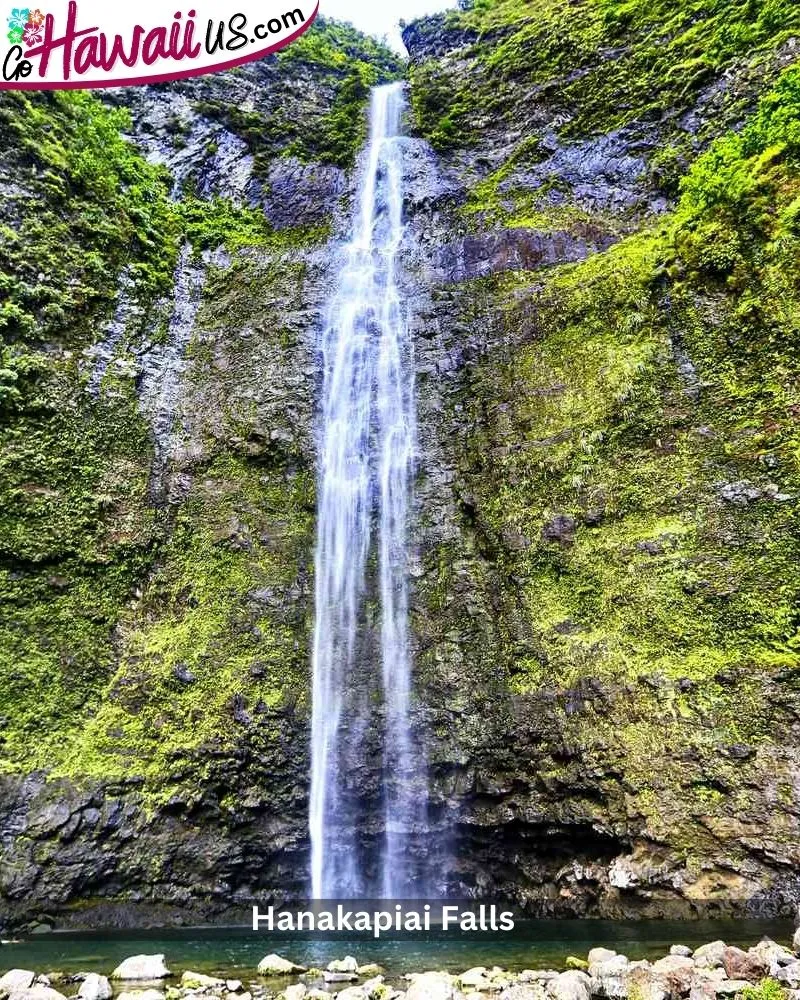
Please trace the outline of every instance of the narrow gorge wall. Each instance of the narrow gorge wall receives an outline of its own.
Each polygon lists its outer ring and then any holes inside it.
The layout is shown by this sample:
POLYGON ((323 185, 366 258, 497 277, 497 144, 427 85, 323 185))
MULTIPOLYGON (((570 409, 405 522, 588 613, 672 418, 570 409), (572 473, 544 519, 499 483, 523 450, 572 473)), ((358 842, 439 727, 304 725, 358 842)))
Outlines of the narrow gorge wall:
MULTIPOLYGON (((499 0, 408 25, 410 115, 405 150, 407 193, 401 276, 416 348, 419 450, 412 605, 417 684, 414 728, 431 761, 430 851, 445 890, 507 893, 537 913, 612 915, 789 911, 798 897, 797 497, 798 148, 797 14, 788 3, 659 4, 499 0)), ((103 94, 2 98, 2 285, 0 578, 5 609, 0 630, 0 925, 39 920, 64 925, 240 919, 252 899, 304 889, 308 873, 307 801, 317 339, 352 198, 368 86, 403 72, 391 54, 340 27, 323 24, 275 60, 184 84, 103 94)), ((352 778, 369 792, 379 775, 367 760, 352 778)))

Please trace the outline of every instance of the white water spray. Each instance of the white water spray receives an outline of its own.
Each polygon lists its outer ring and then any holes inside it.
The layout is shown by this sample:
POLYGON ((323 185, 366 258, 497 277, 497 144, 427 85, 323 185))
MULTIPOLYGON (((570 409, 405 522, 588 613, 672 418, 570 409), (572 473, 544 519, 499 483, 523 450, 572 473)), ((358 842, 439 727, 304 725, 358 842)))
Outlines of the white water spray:
POLYGON ((408 561, 407 528, 414 445, 413 368, 405 318, 396 280, 397 254, 402 236, 403 168, 399 129, 403 106, 402 83, 375 88, 372 95, 369 141, 352 236, 322 342, 324 380, 319 452, 316 568, 310 821, 312 896, 317 899, 377 895, 396 897, 414 889, 407 837, 419 828, 425 801, 425 768, 412 741, 409 719, 411 672, 408 632, 408 561), (365 790, 353 787, 355 768, 370 752, 368 742, 375 724, 375 706, 356 693, 368 685, 380 654, 384 720, 382 778, 375 803, 365 790), (383 842, 366 859, 361 831, 374 824, 376 810, 383 813, 383 842), (380 602, 380 649, 369 643, 369 605, 376 591, 380 602), (377 554, 377 580, 371 572, 371 552, 377 554))

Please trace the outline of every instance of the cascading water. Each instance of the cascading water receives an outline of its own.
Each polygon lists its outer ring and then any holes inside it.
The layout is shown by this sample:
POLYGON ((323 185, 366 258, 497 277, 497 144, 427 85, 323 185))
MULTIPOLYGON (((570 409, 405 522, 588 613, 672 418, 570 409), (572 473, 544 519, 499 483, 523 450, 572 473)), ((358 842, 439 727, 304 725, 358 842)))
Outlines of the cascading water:
POLYGON ((397 256, 402 235, 403 169, 400 124, 403 107, 402 83, 375 88, 372 94, 369 141, 352 236, 322 342, 324 378, 319 454, 313 687, 312 762, 310 816, 312 897, 319 899, 376 895, 419 895, 421 888, 409 854, 409 838, 424 818, 426 778, 420 752, 413 745, 409 719, 411 668, 408 634, 408 559, 407 528, 414 445, 413 368, 405 318, 396 278, 397 256), (383 704, 382 762, 380 788, 370 791, 354 786, 359 765, 371 752, 377 715, 374 702, 375 657, 381 659, 380 682, 383 704), (364 831, 375 827, 378 812, 383 811, 382 840, 371 853, 364 848, 364 831), (380 641, 370 643, 370 616, 376 593, 380 603, 380 641))

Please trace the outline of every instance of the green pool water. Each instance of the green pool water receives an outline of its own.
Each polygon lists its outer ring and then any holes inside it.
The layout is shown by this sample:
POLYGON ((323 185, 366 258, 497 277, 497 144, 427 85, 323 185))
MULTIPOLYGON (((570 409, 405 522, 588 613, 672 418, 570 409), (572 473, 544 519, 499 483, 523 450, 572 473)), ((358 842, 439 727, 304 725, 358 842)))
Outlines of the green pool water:
POLYGON ((246 981, 253 979, 259 960, 272 951, 307 967, 324 967, 331 960, 352 953, 361 964, 375 962, 383 966, 391 980, 408 972, 442 968, 456 973, 475 965, 499 965, 514 971, 526 968, 563 968, 567 955, 585 956, 592 946, 612 947, 632 959, 653 958, 665 954, 673 943, 695 946, 720 938, 731 944, 747 947, 766 935, 786 944, 794 931, 790 921, 729 920, 686 922, 659 921, 533 920, 520 923, 512 933, 432 933, 389 937, 376 941, 357 933, 323 937, 300 934, 257 933, 245 928, 211 928, 109 933, 58 932, 33 936, 0 948, 0 969, 19 967, 45 972, 57 970, 66 972, 95 971, 108 974, 125 957, 139 953, 165 953, 170 970, 178 974, 187 969, 208 973, 231 974, 246 981))

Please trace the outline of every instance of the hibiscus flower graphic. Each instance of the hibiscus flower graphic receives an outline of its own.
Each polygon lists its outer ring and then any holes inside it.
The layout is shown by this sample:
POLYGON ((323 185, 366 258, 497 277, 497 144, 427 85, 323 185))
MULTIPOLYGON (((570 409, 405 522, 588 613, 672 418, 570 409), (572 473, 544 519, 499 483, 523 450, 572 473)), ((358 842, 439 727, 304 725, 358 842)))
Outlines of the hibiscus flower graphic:
POLYGON ((29 10, 28 25, 25 26, 31 25, 35 27, 39 27, 43 25, 47 15, 38 8, 30 11, 29 10))
POLYGON ((30 10, 27 8, 13 8, 10 15, 7 19, 8 26, 11 31, 19 30, 23 31, 30 18, 30 10))
POLYGON ((26 46, 30 47, 41 44, 43 40, 43 34, 41 28, 30 22, 25 27, 23 35, 26 46))
POLYGON ((21 43, 23 39, 23 29, 20 27, 13 27, 8 31, 7 36, 8 41, 13 45, 21 43))

